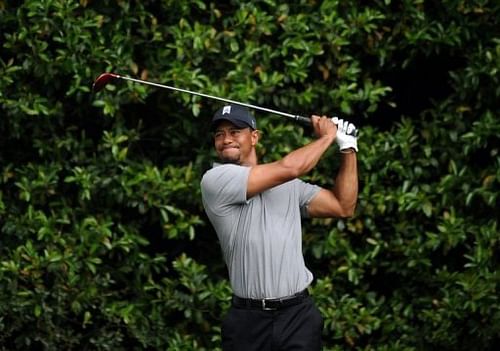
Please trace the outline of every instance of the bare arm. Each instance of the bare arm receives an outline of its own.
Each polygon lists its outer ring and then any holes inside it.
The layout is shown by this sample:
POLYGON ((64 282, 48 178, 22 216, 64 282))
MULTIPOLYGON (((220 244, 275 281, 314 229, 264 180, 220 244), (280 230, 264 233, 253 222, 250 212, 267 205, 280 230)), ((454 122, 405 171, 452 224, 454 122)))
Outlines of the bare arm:
POLYGON ((341 165, 335 180, 335 184, 332 190, 323 189, 314 197, 308 207, 308 212, 311 217, 349 217, 353 215, 355 210, 358 193, 358 183, 357 160, 355 151, 347 154, 341 154, 341 165))
POLYGON ((250 171, 247 187, 247 199, 274 186, 281 184, 301 176, 305 174, 315 167, 323 154, 335 139, 337 128, 328 117, 324 117, 312 116, 313 126, 318 137, 315 141, 288 154, 282 159, 278 161, 266 164, 253 166, 250 171))

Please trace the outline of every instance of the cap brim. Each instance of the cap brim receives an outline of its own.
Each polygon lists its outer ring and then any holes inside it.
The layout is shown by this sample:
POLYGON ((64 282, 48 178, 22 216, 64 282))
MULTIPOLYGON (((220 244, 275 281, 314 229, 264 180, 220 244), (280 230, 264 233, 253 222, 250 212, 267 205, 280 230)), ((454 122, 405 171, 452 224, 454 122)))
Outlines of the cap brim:
POLYGON ((238 120, 233 119, 221 118, 223 117, 219 118, 218 118, 212 121, 211 126, 211 128, 212 130, 216 128, 218 124, 219 124, 223 121, 227 121, 235 125, 236 127, 241 128, 253 128, 246 123, 246 122, 238 120))

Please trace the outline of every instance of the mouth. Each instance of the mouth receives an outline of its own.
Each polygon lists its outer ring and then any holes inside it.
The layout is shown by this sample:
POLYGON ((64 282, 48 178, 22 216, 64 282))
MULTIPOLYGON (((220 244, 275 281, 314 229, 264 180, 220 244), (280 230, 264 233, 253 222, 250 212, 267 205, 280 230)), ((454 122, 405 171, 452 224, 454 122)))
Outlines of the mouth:
POLYGON ((237 150, 240 148, 236 146, 224 146, 222 149, 223 152, 229 150, 237 150))
POLYGON ((225 146, 220 149, 219 150, 219 157, 223 163, 239 163, 240 154, 238 146, 225 146))

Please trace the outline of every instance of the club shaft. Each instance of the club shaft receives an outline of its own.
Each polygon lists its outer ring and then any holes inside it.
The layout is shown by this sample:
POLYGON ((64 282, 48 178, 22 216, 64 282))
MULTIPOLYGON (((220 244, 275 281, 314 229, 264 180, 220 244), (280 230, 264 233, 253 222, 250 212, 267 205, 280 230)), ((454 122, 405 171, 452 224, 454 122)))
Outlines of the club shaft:
POLYGON ((190 90, 178 88, 171 86, 148 81, 138 79, 126 76, 122 76, 117 74, 113 74, 113 77, 147 85, 168 89, 175 91, 186 93, 206 98, 214 99, 228 103, 235 104, 262 111, 290 118, 302 123, 309 125, 311 124, 310 118, 298 115, 291 114, 271 109, 250 104, 246 103, 239 102, 234 100, 223 98, 202 93, 190 91, 190 90))

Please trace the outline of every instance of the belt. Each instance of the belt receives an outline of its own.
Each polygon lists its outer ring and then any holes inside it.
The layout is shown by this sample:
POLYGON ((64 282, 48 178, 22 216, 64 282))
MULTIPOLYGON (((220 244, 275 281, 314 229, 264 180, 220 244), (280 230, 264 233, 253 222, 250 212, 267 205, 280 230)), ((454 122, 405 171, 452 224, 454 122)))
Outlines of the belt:
POLYGON ((233 306, 241 308, 253 309, 264 310, 277 310, 294 305, 301 303, 305 298, 309 296, 308 290, 306 289, 302 291, 293 295, 281 298, 275 298, 253 299, 243 298, 233 295, 232 302, 233 306))

